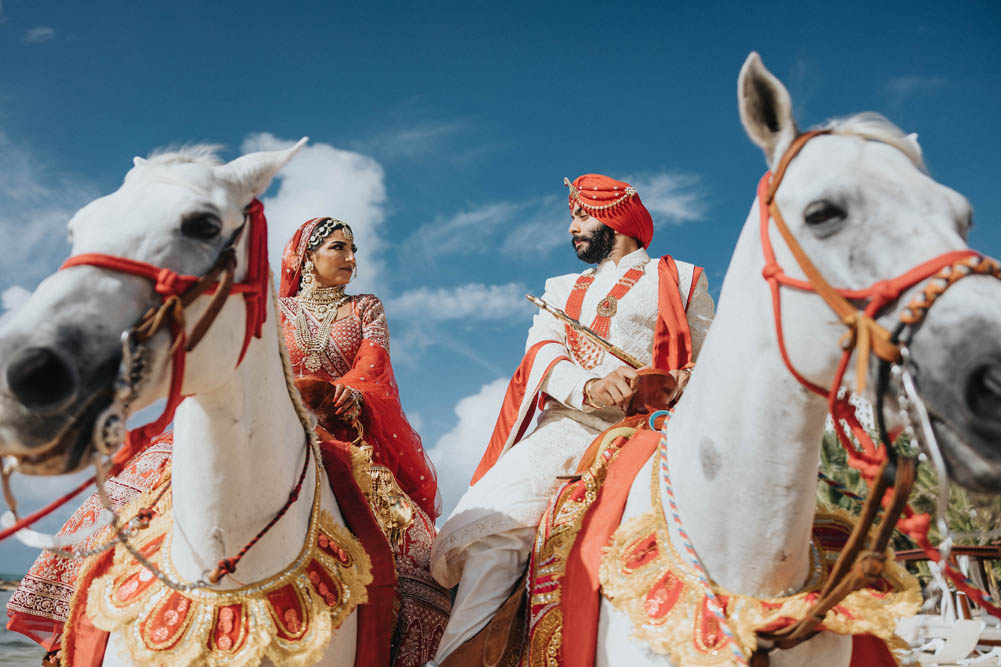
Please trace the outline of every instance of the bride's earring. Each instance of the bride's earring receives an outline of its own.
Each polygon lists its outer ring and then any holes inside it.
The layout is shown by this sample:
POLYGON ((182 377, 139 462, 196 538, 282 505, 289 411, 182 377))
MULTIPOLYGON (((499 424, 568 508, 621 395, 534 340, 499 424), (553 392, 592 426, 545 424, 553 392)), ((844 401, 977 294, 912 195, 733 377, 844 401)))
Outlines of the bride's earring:
POLYGON ((307 258, 303 265, 300 286, 300 293, 306 294, 312 292, 315 286, 314 273, 314 266, 311 260, 307 258))

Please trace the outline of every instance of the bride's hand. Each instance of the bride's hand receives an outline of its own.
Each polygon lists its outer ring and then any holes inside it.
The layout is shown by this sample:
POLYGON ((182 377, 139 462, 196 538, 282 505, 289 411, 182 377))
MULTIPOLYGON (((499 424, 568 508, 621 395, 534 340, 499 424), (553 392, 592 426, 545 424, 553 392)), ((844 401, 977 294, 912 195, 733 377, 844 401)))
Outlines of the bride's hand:
POLYGON ((335 414, 340 415, 349 415, 354 411, 356 404, 355 395, 348 386, 337 384, 334 388, 333 402, 335 407, 335 414))

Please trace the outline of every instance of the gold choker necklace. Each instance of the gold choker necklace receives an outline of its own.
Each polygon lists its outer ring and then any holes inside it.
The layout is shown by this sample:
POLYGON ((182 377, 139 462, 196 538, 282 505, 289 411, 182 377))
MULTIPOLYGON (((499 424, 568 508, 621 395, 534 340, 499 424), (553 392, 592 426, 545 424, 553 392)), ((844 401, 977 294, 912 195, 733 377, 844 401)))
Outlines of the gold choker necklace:
POLYGON ((319 319, 325 318, 329 310, 336 310, 345 301, 345 285, 337 285, 329 287, 317 287, 301 292, 296 298, 299 303, 307 308, 319 319))

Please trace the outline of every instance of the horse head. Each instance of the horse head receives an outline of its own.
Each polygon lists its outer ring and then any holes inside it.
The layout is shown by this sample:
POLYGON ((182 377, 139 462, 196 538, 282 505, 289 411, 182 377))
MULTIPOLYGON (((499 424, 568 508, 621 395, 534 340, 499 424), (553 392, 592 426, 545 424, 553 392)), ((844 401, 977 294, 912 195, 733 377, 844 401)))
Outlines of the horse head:
MULTIPOLYGON (((763 182, 756 205, 774 194, 774 209, 762 209, 761 226, 755 209, 740 239, 750 263, 742 269, 785 283, 770 294, 760 277, 755 304, 759 317, 772 310, 788 357, 787 364, 806 383, 827 388, 838 375, 846 317, 835 313, 817 293, 791 283, 811 280, 775 222, 775 209, 781 212, 792 238, 829 285, 835 287, 860 316, 867 302, 879 302, 868 312, 875 324, 865 332, 897 332, 906 350, 894 360, 911 376, 952 479, 967 488, 988 492, 1001 492, 1001 299, 996 262, 965 254, 973 213, 965 197, 929 177, 916 136, 906 134, 883 117, 872 113, 831 121, 805 142, 794 120, 789 92, 753 52, 747 59, 737 80, 740 117, 751 140, 762 148, 771 171, 782 178, 777 189, 763 182), (923 293, 935 296, 928 309, 916 308, 923 317, 911 317, 923 293), (773 304, 774 292, 780 292, 781 311, 773 304), (768 244, 774 249, 774 263, 769 269, 768 244), (990 270, 971 272, 970 265, 990 270)), ((887 364, 873 363, 859 370, 868 400, 883 404, 888 427, 902 424, 896 391, 885 391, 887 364)), ((890 337, 885 357, 893 357, 896 338, 890 337)), ((857 343, 861 328, 853 332, 857 343)))
MULTIPOLYGON (((123 351, 122 335, 152 309, 159 307, 178 276, 201 276, 218 264, 220 256, 233 244, 232 277, 238 284, 248 272, 248 233, 243 233, 251 202, 267 188, 276 172, 305 144, 305 139, 285 150, 252 153, 222 164, 209 147, 196 147, 138 158, 119 189, 82 207, 68 223, 73 257, 99 256, 136 262, 158 269, 155 278, 88 263, 69 266, 49 276, 39 285, 26 305, 0 331, 0 454, 17 457, 19 470, 29 474, 62 474, 90 463, 95 422, 113 402, 123 351)), ((180 394, 191 395, 213 389, 237 366, 247 323, 242 298, 227 298, 211 324, 211 332, 187 356, 180 394)), ((130 398, 130 409, 139 409, 167 396, 170 390, 172 346, 177 337, 164 326, 143 347, 142 372, 130 398)), ((190 333, 212 302, 211 289, 171 316, 177 330, 190 333)))

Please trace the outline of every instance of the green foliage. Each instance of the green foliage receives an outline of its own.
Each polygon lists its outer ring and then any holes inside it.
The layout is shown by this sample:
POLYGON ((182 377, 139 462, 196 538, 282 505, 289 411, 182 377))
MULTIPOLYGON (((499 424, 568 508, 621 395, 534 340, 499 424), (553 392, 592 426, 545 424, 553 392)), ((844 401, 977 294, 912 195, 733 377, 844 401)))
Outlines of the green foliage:
MULTIPOLYGON (((1001 497, 972 493, 951 483, 946 522, 956 537, 955 544, 978 545, 991 544, 1001 539, 1001 497)), ((865 498, 869 490, 858 472, 849 466, 843 448, 832 431, 826 431, 822 440, 821 457, 821 472, 843 485, 852 492, 865 498)), ((938 476, 931 465, 923 461, 919 465, 910 503, 915 511, 929 513, 933 518, 930 540, 936 545, 941 539, 934 521, 938 494, 938 476)), ((821 481, 818 485, 817 498, 821 506, 844 509, 854 514, 859 514, 861 504, 821 481)), ((915 548, 913 541, 896 531, 890 547, 899 550, 915 548)), ((894 446, 904 455, 915 455, 914 447, 902 438, 894 446)), ((997 575, 1001 575, 1001 562, 996 561, 991 564, 997 575)))

